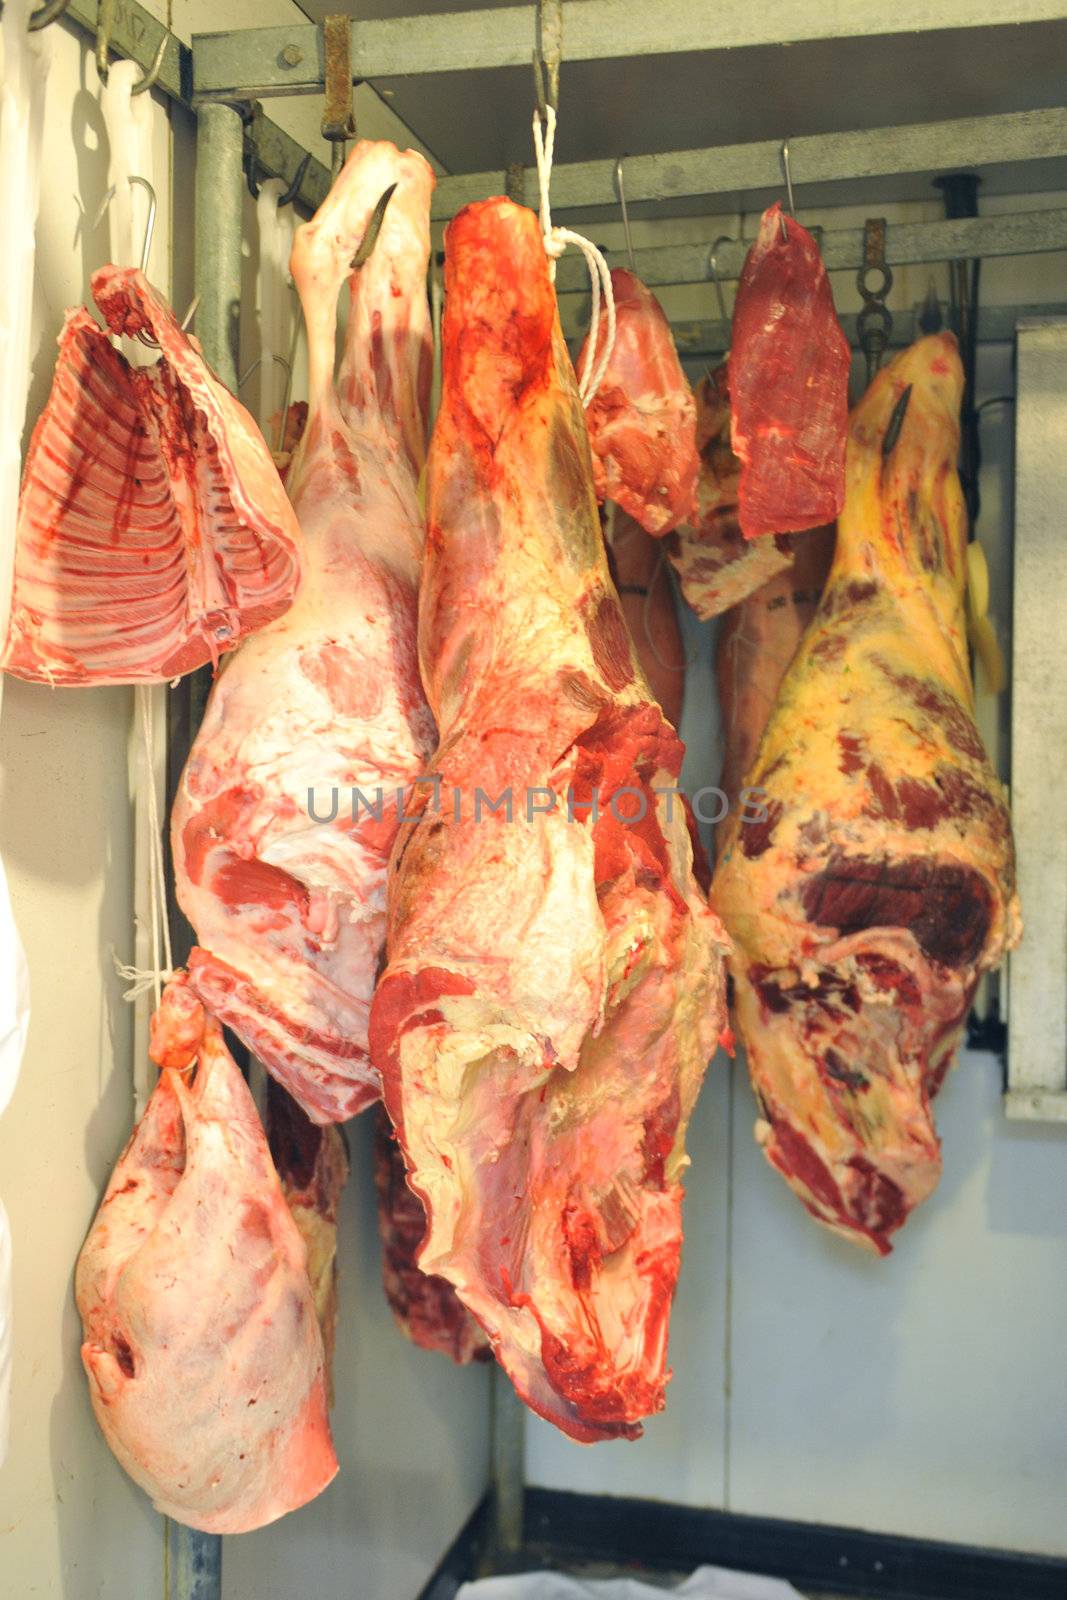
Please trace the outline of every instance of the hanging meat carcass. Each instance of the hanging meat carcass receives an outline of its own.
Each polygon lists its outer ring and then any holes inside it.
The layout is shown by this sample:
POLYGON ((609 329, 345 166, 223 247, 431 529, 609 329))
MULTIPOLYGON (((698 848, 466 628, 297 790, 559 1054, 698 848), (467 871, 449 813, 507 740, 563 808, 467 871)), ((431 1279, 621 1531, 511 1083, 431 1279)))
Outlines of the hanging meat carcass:
POLYGON ((267 1137, 284 1197, 306 1248, 308 1274, 323 1341, 329 1402, 333 1402, 333 1359, 336 1337, 337 1307, 337 1232, 340 1201, 350 1171, 345 1136, 337 1126, 318 1126, 311 1122, 293 1098, 273 1079, 267 1079, 267 1137))
MULTIPOLYGON (((615 501, 649 533, 660 537, 691 516, 699 464, 694 436, 695 402, 677 353, 666 316, 654 295, 631 273, 617 268, 612 273, 617 336, 605 373, 586 411, 597 499, 615 501)), ((607 336, 607 310, 600 313, 597 349, 602 350, 607 336)), ((578 370, 583 372, 587 345, 579 359, 578 370)))
POLYGON ((534 213, 499 198, 466 208, 447 230, 443 394, 430 458, 427 551, 419 611, 423 677, 440 726, 435 801, 422 792, 421 821, 405 826, 391 866, 388 964, 374 998, 370 1041, 413 1186, 428 1214, 421 1269, 447 1278, 482 1325, 523 1400, 578 1440, 637 1436, 640 1419, 663 1405, 668 1318, 679 1262, 685 1126, 723 1019, 722 932, 695 885, 685 809, 674 793, 683 751, 641 677, 604 561, 583 418, 534 213))
POLYGON ((246 642, 218 678, 179 789, 171 822, 177 896, 200 941, 188 961, 192 983, 210 1009, 238 1034, 316 1123, 344 1120, 377 1097, 380 1085, 366 1053, 369 1004, 385 938, 385 870, 403 806, 433 747, 434 729, 420 686, 416 653, 416 604, 422 533, 416 486, 424 457, 431 350, 426 286, 432 173, 422 157, 385 143, 360 142, 315 218, 297 231, 292 264, 308 327, 310 414, 286 481, 305 535, 307 574, 297 602, 284 617, 246 642), (335 389, 333 372, 336 301, 381 197, 395 186, 369 260, 351 275, 351 302, 344 357, 335 389))
POLYGON ((778 574, 786 573, 792 560, 792 541, 788 534, 748 541, 743 535, 738 517, 738 487, 742 467, 730 443, 731 417, 727 367, 725 363, 703 377, 696 388, 697 442, 700 454, 700 469, 693 517, 666 542, 684 599, 702 620, 710 619, 736 606, 778 574))
POLYGON ((374 1160, 384 1291, 397 1325, 416 1346, 445 1354, 459 1365, 491 1357, 489 1343, 480 1325, 460 1301, 453 1286, 443 1278, 424 1273, 416 1263, 426 1232, 426 1209, 408 1184, 403 1156, 387 1115, 380 1107, 372 1113, 376 1118, 374 1160))
POLYGON ((892 1234, 936 1185, 942 1164, 931 1104, 955 1052, 978 978, 997 964, 1020 935, 1009 815, 977 732, 964 630, 966 519, 956 467, 962 371, 953 337, 946 334, 920 340, 880 373, 850 419, 846 505, 840 519, 835 557, 819 609, 787 673, 747 782, 762 789, 761 813, 747 823, 730 818, 711 896, 734 941, 735 1012, 760 1110, 756 1133, 766 1155, 819 1220, 884 1254, 892 1234))
POLYGON ((169 307, 139 271, 105 266, 92 277, 92 292, 110 330, 160 347, 155 365, 132 368, 85 308, 67 313, 50 397, 31 437, 20 498, 11 618, 2 666, 21 678, 58 685, 160 683, 214 660, 290 606, 301 576, 301 531, 264 441, 250 415, 209 371, 194 341, 181 331, 169 307))
POLYGON ((115 1456, 162 1513, 208 1533, 239 1533, 260 1527, 307 1502, 324 1489, 338 1471, 327 1420, 323 1346, 307 1274, 305 1246, 286 1205, 253 1101, 222 1040, 221 1032, 180 980, 167 989, 153 1029, 153 1054, 166 1065, 144 1115, 116 1167, 78 1261, 75 1290, 84 1329, 83 1357, 95 1416, 115 1456), (182 1076, 198 1056, 193 1080, 182 1076))
POLYGON ((742 807, 741 793, 778 695, 780 686, 800 642, 817 611, 833 555, 835 538, 834 528, 815 529, 792 542, 789 566, 727 613, 719 632, 716 648, 716 668, 722 724, 723 764, 719 785, 728 800, 730 813, 742 807))
POLYGON ((607 510, 606 527, 610 568, 619 594, 621 607, 642 669, 656 699, 671 725, 679 727, 683 706, 686 663, 672 583, 662 543, 648 535, 635 519, 613 504, 607 510))
POLYGON ((740 525, 745 538, 802 531, 832 522, 840 511, 845 495, 844 467, 851 351, 836 317, 829 280, 814 238, 776 203, 763 214, 758 235, 746 258, 735 301, 729 362, 733 449, 742 464, 738 497, 740 525))

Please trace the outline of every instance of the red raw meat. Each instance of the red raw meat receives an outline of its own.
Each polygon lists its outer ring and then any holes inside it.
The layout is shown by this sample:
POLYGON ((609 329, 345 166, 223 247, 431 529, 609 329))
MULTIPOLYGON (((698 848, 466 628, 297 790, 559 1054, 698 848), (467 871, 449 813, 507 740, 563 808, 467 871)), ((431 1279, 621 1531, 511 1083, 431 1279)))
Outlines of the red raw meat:
POLYGON ((195 1077, 188 1083, 176 1067, 164 1070, 141 1121, 120 1158, 79 1258, 74 1289, 85 1332, 82 1355, 97 1420, 116 1458, 164 1514, 209 1533, 239 1533, 261 1527, 318 1495, 338 1472, 327 1419, 323 1346, 306 1270, 304 1245, 284 1200, 253 1101, 223 1042, 181 981, 165 991, 153 1045, 164 1059, 189 1067, 191 1053, 199 1054, 195 1077))
MULTIPOLYGON (((607 370, 585 413, 593 455, 593 480, 598 500, 614 500, 649 533, 660 537, 691 517, 699 465, 695 441, 695 401, 680 363, 666 316, 654 295, 630 273, 616 268, 611 274, 616 309, 616 339, 607 370)), ((598 350, 603 350, 606 337, 606 311, 601 311, 598 350)), ((577 367, 583 372, 585 346, 577 367)))
POLYGON ((337 1232, 340 1201, 350 1171, 345 1135, 339 1127, 313 1125, 295 1100, 273 1079, 267 1079, 267 1139, 283 1193, 307 1251, 307 1270, 323 1341, 329 1404, 333 1403, 333 1360, 336 1338, 337 1306, 337 1232))
POLYGON ((648 535, 634 519, 616 506, 608 506, 607 523, 611 574, 618 588, 621 606, 641 668, 656 699, 671 725, 679 728, 682 713, 686 666, 684 649, 676 609, 674 591, 662 543, 648 535))
POLYGON ((686 810, 673 794, 684 750, 643 683, 607 569, 592 486, 586 430, 535 214, 499 198, 463 210, 447 230, 443 394, 430 457, 427 555, 420 598, 420 653, 425 684, 440 727, 438 805, 421 795, 421 816, 399 838, 390 874, 388 963, 372 1005, 371 1047, 414 1188, 428 1211, 421 1269, 447 1278, 477 1317, 523 1400, 577 1440, 637 1436, 640 1419, 663 1406, 669 1312, 679 1263, 685 1128, 723 1018, 723 937, 694 880, 686 810))
POLYGON ((762 816, 729 817, 710 896, 735 942, 730 960, 736 1016, 760 1110, 756 1136, 766 1155, 817 1218, 845 1236, 885 1254, 892 1234, 938 1183, 942 1161, 931 1104, 955 1053, 977 982, 1018 940, 1020 929, 1009 812, 977 731, 964 622, 967 520, 956 467, 963 372, 951 334, 923 339, 882 370, 853 414, 849 435, 846 501, 822 601, 787 670, 746 782, 762 792, 762 816))
POLYGON ((20 677, 56 685, 158 683, 185 674, 233 649, 245 635, 283 613, 291 603, 301 576, 301 533, 268 449, 251 416, 209 371, 194 341, 181 331, 170 308, 138 271, 105 266, 92 277, 92 293, 112 332, 149 338, 160 347, 160 359, 151 367, 131 367, 84 308, 67 313, 51 394, 30 441, 20 497, 11 621, 2 667, 20 677))
POLYGON ((420 156, 385 143, 360 142, 315 218, 297 231, 291 263, 309 331, 310 413, 286 480, 305 536, 307 572, 299 597, 286 615, 244 643, 217 680, 174 803, 172 840, 177 896, 200 941, 188 962, 192 983, 210 1009, 238 1034, 316 1123, 345 1120, 379 1096, 379 1081, 366 1052, 369 1006, 384 942, 386 866, 405 800, 434 746, 434 729, 419 680, 416 647, 417 588, 423 533, 416 488, 424 457, 431 352, 426 280, 432 171, 420 156), (336 387, 333 374, 337 299, 382 193, 396 185, 370 260, 351 276, 351 304, 344 355, 336 387))
POLYGON ((829 280, 815 239, 776 203, 764 213, 757 238, 747 256, 737 292, 729 366, 733 448, 742 465, 739 492, 740 525, 745 538, 801 531, 834 521, 844 502, 845 443, 848 426, 848 382, 852 355, 835 313, 829 280))
POLYGON ((480 1326, 462 1304, 448 1280, 422 1272, 416 1262, 427 1230, 424 1206, 408 1184, 403 1157, 388 1118, 382 1108, 372 1113, 376 1117, 374 1158, 384 1291, 398 1328, 418 1347, 443 1353, 460 1365, 491 1358, 489 1343, 480 1326))
POLYGON ((741 466, 730 445, 730 404, 725 363, 702 378, 696 389, 697 439, 701 463, 694 511, 690 523, 679 528, 667 542, 668 555, 675 569, 684 598, 700 619, 708 620, 737 605, 790 565, 792 540, 787 534, 753 541, 744 538, 738 519, 737 497, 741 466))

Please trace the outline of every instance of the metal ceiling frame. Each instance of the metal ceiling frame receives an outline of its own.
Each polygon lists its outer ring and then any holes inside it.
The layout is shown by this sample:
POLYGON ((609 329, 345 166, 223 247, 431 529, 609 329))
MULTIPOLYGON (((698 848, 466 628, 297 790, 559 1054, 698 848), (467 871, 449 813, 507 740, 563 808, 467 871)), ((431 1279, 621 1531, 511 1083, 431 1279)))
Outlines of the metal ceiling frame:
MULTIPOLYGON (((1067 157, 1067 107, 789 138, 792 171, 805 185, 870 178, 881 178, 1067 157)), ((624 163, 627 204, 778 189, 781 184, 780 141, 760 141, 735 145, 628 156, 624 163)), ((614 159, 554 164, 552 175, 553 213, 615 203, 614 159)), ((449 218, 469 202, 503 192, 505 175, 501 170, 441 177, 433 195, 431 216, 435 219, 449 218)), ((524 169, 525 193, 536 194, 536 169, 524 169)))
MULTIPOLYGON (((1028 255, 1067 250, 1067 209, 1058 208, 913 223, 889 223, 885 230, 885 261, 892 266, 990 257, 1028 255)), ((703 243, 637 249, 634 253, 634 272, 649 287, 713 280, 709 246, 703 243)), ((848 230, 816 231, 824 263, 828 270, 859 269, 864 263, 864 228, 858 224, 848 230)), ((721 282, 739 279, 752 239, 723 241, 715 250, 715 274, 721 282)), ((573 255, 558 262, 556 279, 558 292, 586 290, 589 272, 583 259, 573 255)))
MULTIPOLYGON (((568 0, 562 7, 566 60, 587 61, 688 53, 724 53, 736 49, 950 31, 963 32, 1067 20, 1062 0, 897 0, 889 13, 881 8, 836 4, 813 6, 810 0, 776 0, 775 6, 753 5, 750 0, 720 0, 713 6, 686 0, 657 0, 643 7, 626 0, 568 0)), ((524 4, 482 10, 352 21, 352 66, 359 81, 468 70, 531 66, 538 8, 524 4)), ((249 92, 261 98, 322 92, 324 45, 322 24, 309 24, 197 35, 194 40, 194 99, 227 99, 249 92)))

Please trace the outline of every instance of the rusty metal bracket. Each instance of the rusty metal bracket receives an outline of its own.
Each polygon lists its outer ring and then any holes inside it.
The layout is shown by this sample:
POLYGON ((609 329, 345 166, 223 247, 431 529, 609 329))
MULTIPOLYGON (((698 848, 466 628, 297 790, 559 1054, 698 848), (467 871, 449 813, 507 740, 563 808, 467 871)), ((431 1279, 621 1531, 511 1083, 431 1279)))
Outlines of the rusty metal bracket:
POLYGON ((323 24, 324 52, 324 81, 325 97, 321 128, 322 136, 333 146, 332 169, 334 177, 343 165, 346 142, 356 137, 354 114, 354 90, 351 57, 351 17, 341 14, 332 14, 325 17, 323 24))
POLYGON ((886 260, 886 218, 868 218, 864 227, 863 262, 857 273, 857 287, 864 304, 857 320, 857 331, 860 347, 866 359, 868 384, 879 369, 892 332, 893 318, 884 301, 893 285, 893 274, 886 260), (878 274, 872 286, 871 277, 878 274))
POLYGON ((533 61, 537 99, 542 119, 546 121, 546 107, 550 106, 558 112, 563 33, 562 0, 538 0, 536 45, 533 61))

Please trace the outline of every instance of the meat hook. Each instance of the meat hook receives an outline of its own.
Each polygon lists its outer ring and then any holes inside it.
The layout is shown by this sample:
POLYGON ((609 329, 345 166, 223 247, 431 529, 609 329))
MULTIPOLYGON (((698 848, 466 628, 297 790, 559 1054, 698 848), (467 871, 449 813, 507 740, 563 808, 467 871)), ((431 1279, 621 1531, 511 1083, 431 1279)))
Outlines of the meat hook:
MULTIPOLYGON (((288 186, 279 196, 277 202, 278 210, 292 203, 298 196, 311 160, 311 151, 304 153, 288 186)), ((259 199, 260 187, 257 175, 258 154, 254 138, 250 140, 246 157, 246 179, 248 188, 253 199, 259 199)))
POLYGON ((560 76, 562 56, 562 0, 537 0, 537 38, 533 61, 537 102, 542 121, 547 121, 547 107, 558 112, 560 76))
MULTIPOLYGON (((253 374, 261 367, 263 358, 258 356, 239 378, 235 392, 239 394, 244 385, 253 374)), ((284 368, 288 379, 291 374, 291 367, 289 361, 279 353, 273 351, 270 358, 284 368)))
MULTIPOLYGON (((787 207, 790 215, 795 219, 796 211, 790 164, 790 148, 789 139, 784 139, 780 147, 779 156, 780 164, 787 192, 787 207)), ((784 217, 781 217, 781 235, 784 242, 788 239, 788 229, 784 217)))
POLYGON ((723 289, 718 270, 717 258, 718 250, 722 244, 734 242, 730 236, 719 236, 713 244, 708 256, 708 265, 716 293, 721 322, 725 325, 729 323, 730 319, 726 306, 723 289))
POLYGON ((107 84, 109 68, 108 54, 114 25, 117 0, 99 0, 95 46, 95 59, 98 77, 101 83, 107 84))
POLYGON ((356 270, 365 265, 373 251, 381 229, 387 207, 398 185, 394 182, 383 193, 379 199, 370 218, 363 238, 352 259, 351 269, 356 270))
MULTIPOLYGON (((146 273, 154 233, 157 210, 157 198, 154 188, 148 180, 139 176, 131 175, 128 180, 131 185, 139 185, 149 194, 149 209, 143 239, 139 268, 142 273, 146 273)), ((107 191, 93 220, 92 227, 97 227, 102 220, 116 192, 114 184, 107 191)))
POLYGON ((912 385, 909 384, 902 392, 894 407, 890 417, 882 443, 881 452, 883 460, 887 458, 893 449, 899 438, 912 392, 912 385))
POLYGON ((918 325, 923 334, 932 334, 941 331, 943 324, 943 314, 936 284, 932 278, 929 283, 924 301, 918 317, 918 325))
POLYGON ((158 80, 166 53, 170 37, 169 31, 165 27, 152 63, 148 71, 131 89, 131 97, 140 95, 154 87, 158 80))
POLYGON ((48 0, 48 2, 30 14, 28 22, 28 31, 33 32, 40 31, 61 17, 67 9, 71 0, 48 0))
POLYGON ((635 259, 625 194, 623 171, 623 158, 619 157, 615 163, 614 174, 614 180, 617 197, 620 205, 629 270, 636 275, 635 259))

